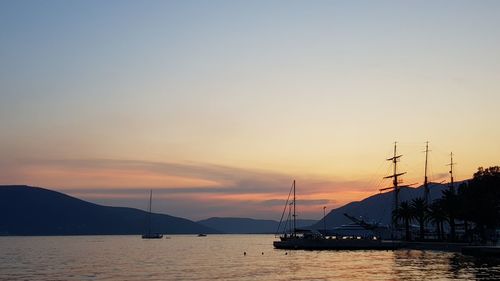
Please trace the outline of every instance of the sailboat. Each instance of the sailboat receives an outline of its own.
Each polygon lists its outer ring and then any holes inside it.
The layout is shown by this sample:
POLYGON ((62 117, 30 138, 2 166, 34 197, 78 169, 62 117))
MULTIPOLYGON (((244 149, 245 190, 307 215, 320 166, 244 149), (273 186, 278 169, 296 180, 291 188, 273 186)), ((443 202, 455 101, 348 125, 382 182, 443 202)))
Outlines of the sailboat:
POLYGON ((148 231, 147 233, 142 235, 142 239, 159 239, 163 238, 163 234, 157 233, 152 233, 151 230, 151 225, 152 207, 152 190, 150 190, 149 208, 148 217, 148 231))

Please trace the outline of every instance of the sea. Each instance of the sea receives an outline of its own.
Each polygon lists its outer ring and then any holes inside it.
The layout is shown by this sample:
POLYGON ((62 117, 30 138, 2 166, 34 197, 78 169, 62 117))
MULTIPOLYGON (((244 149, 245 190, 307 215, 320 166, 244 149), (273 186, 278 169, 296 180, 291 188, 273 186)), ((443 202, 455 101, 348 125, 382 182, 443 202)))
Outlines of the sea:
POLYGON ((480 259, 450 252, 407 250, 385 251, 295 251, 274 249, 272 243, 276 238, 272 235, 209 235, 205 238, 194 235, 172 235, 162 239, 143 240, 138 236, 61 236, 39 237, 0 237, 0 280, 48 280, 52 281, 61 280, 197 280, 361 280, 500 280, 500 260, 492 259, 480 259))

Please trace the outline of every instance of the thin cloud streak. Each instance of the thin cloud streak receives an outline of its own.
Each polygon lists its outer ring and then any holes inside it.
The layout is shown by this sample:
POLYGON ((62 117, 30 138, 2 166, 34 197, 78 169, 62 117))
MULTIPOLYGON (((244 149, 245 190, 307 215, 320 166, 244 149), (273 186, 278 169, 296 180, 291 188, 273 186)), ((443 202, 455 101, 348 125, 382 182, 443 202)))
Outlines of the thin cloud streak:
MULTIPOLYGON (((145 161, 104 159, 50 159, 52 160, 20 161, 2 169, 3 173, 14 171, 11 175, 18 175, 13 180, 17 183, 23 183, 55 189, 92 202, 117 206, 126 206, 145 208, 144 203, 147 198, 147 189, 153 189, 155 201, 158 206, 157 211, 190 218, 203 218, 216 215, 223 216, 257 216, 263 218, 274 218, 280 211, 288 193, 292 181, 295 177, 297 184, 298 203, 304 216, 317 216, 317 211, 327 204, 331 209, 349 202, 373 194, 376 189, 369 189, 360 181, 333 181, 320 176, 295 176, 275 172, 199 163, 176 163, 145 161), (57 185, 52 185, 54 173, 59 175, 57 185), (52 172, 44 174, 36 173, 42 169, 52 172), (140 184, 143 177, 145 184, 140 184), (165 185, 160 185, 165 179, 165 185)), ((0 167, 6 166, 0 163, 0 167)))
MULTIPOLYGON (((155 189, 183 189, 195 191, 218 192, 224 190, 237 193, 246 192, 253 193, 268 192, 276 187, 281 191, 289 187, 293 179, 297 179, 297 186, 304 186, 301 190, 302 194, 308 194, 321 192, 329 188, 333 191, 352 190, 373 190, 373 187, 364 186, 365 182, 361 181, 337 181, 315 176, 290 175, 275 172, 252 169, 245 169, 211 164, 197 163, 175 163, 131 160, 95 159, 30 160, 20 161, 16 163, 0 163, 3 173, 1 174, 2 178, 7 177, 6 171, 11 172, 17 172, 18 177, 24 176, 29 182, 29 173, 39 169, 48 168, 58 172, 82 171, 86 172, 85 176, 91 176, 95 174, 100 174, 104 171, 119 172, 115 175, 109 174, 107 178, 102 178, 103 185, 96 184, 92 186, 79 186, 76 178, 71 184, 62 182, 56 186, 61 189, 83 189, 88 190, 93 189, 100 190, 104 188, 124 188, 119 185, 113 186, 114 177, 123 177, 128 172, 141 176, 145 174, 158 176, 186 178, 214 182, 209 186, 188 186, 162 185, 154 186, 155 189)), ((152 186, 138 185, 125 189, 143 188, 149 188, 152 186)))

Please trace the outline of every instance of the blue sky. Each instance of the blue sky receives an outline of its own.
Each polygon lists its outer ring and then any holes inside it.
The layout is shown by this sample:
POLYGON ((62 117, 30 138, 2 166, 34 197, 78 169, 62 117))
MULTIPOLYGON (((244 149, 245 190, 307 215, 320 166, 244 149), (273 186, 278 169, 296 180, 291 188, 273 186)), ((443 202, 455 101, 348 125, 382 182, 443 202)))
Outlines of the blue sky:
MULTIPOLYGON (((458 162, 457 178, 468 178, 478 166, 498 165, 500 133, 497 129, 500 68, 500 1, 65 1, 1 1, 0 6, 0 148, 0 183, 20 183, 44 186, 76 194, 94 201, 112 200, 113 205, 139 205, 146 196, 129 201, 121 200, 125 183, 127 189, 160 189, 166 192, 170 188, 225 187, 229 192, 203 204, 214 204, 212 214, 243 215, 274 218, 274 209, 261 208, 259 202, 278 199, 281 192, 285 195, 292 178, 302 178, 305 186, 316 186, 303 195, 308 200, 327 200, 307 210, 311 216, 327 201, 331 208, 377 191, 372 181, 385 157, 390 155, 393 141, 399 141, 409 170, 408 181, 421 178, 422 149, 425 141, 430 141, 436 178, 445 176, 449 152, 454 151, 458 162), (203 173, 182 172, 178 169, 151 173, 140 165, 122 166, 123 161, 181 166, 190 171, 192 166, 203 167, 203 173), (236 178, 214 177, 212 166, 223 167, 239 175, 261 177, 249 188, 236 178), (116 190, 116 196, 101 197, 87 190, 116 190), (60 165, 71 160, 70 168, 60 165), (283 182, 283 191, 276 181, 283 182)), ((201 210, 164 207, 160 211, 196 218, 201 210)), ((194 204, 190 192, 175 198, 184 205, 194 204)), ((165 195, 165 207, 172 198, 165 195)))

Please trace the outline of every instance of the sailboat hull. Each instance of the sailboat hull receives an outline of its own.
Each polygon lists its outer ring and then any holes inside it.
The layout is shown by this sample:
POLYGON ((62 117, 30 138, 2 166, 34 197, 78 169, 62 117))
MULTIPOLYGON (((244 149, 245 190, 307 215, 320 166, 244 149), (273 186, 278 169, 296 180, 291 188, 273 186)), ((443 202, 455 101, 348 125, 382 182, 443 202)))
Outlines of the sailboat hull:
POLYGON ((163 238, 163 234, 143 234, 142 237, 142 239, 159 239, 163 238))

